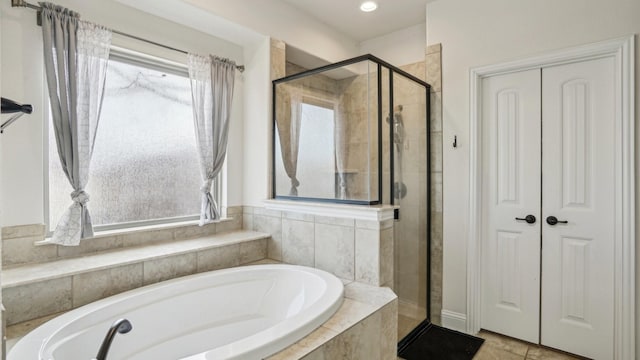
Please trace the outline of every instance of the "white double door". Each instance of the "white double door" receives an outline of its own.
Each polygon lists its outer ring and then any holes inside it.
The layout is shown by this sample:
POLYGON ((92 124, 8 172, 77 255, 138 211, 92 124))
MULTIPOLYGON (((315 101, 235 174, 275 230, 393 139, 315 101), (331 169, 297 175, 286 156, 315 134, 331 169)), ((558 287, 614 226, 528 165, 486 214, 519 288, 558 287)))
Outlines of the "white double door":
POLYGON ((615 182, 615 124, 616 108, 615 63, 613 57, 586 61, 490 77, 483 80, 482 98, 483 160, 482 304, 481 325, 484 329, 595 359, 609 359, 613 357, 614 309, 614 199, 617 186, 615 182))

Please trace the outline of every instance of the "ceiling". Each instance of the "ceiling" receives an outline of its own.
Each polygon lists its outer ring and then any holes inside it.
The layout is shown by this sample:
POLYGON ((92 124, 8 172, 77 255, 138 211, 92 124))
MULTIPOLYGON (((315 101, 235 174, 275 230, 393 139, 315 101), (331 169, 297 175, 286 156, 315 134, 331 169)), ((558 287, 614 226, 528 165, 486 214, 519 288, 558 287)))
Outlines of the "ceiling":
POLYGON ((379 6, 376 11, 368 13, 360 11, 359 7, 363 0, 281 0, 314 17, 359 42, 380 36, 415 25, 426 22, 426 4, 435 0, 375 0, 379 6))

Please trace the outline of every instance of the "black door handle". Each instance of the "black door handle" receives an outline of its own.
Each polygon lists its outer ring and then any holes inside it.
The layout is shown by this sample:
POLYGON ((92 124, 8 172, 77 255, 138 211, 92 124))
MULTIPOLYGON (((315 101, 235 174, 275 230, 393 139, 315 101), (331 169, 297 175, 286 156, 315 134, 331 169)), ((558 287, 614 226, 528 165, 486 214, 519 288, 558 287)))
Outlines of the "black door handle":
POLYGON ((516 217, 515 219, 521 221, 525 221, 529 224, 534 224, 536 221, 536 217, 533 215, 528 215, 524 218, 520 218, 516 217))
POLYGON ((567 221, 562 221, 558 220, 555 216, 550 216, 546 218, 546 222, 550 225, 555 225, 559 223, 562 224, 566 224, 569 222, 567 221))

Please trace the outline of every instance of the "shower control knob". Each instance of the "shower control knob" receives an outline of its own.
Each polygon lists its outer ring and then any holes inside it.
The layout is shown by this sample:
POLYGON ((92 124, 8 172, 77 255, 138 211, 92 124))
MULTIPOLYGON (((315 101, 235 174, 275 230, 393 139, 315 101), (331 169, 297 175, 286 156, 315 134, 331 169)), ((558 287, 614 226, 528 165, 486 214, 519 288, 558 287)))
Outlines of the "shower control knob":
POLYGON ((529 224, 534 224, 536 221, 536 217, 533 215, 528 215, 524 218, 520 218, 516 217, 515 220, 521 221, 525 221, 529 224))

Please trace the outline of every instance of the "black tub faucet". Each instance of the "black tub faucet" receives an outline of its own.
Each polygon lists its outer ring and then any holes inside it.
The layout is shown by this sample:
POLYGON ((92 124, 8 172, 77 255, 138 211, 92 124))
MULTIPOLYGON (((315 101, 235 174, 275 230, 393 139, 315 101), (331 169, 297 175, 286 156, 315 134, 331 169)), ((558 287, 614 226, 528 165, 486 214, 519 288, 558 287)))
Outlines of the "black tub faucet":
POLYGON ((120 319, 113 323, 113 324, 108 331, 103 341, 95 360, 106 360, 109 349, 114 337, 118 333, 125 334, 132 330, 132 326, 129 320, 125 319, 120 319))

